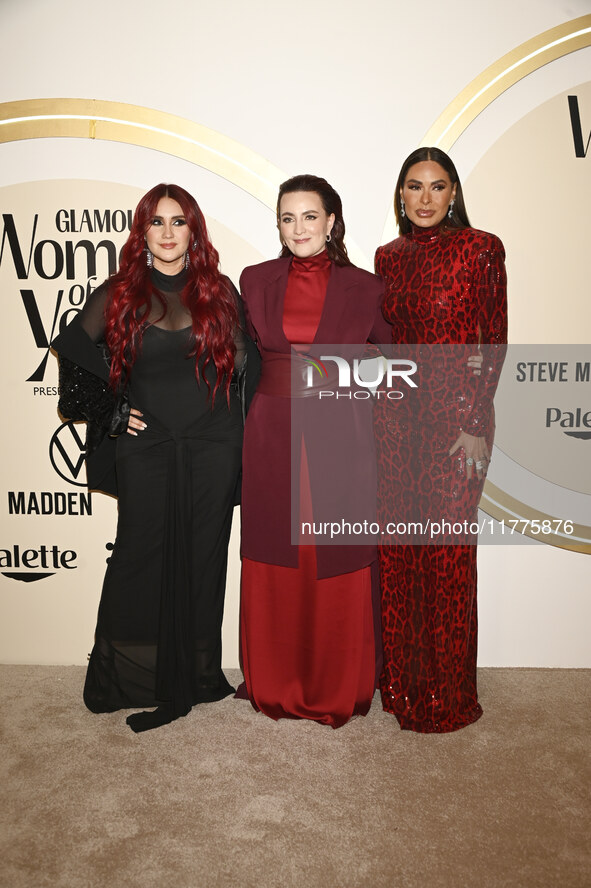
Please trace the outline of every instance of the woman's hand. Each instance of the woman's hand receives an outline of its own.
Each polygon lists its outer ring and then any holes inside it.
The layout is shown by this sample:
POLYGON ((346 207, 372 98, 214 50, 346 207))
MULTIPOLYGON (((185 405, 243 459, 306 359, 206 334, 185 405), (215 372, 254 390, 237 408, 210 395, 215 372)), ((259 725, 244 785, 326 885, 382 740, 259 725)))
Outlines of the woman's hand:
POLYGON ((480 351, 475 355, 469 356, 467 363, 468 367, 473 371, 474 375, 481 376, 481 369, 483 362, 483 356, 480 351))
POLYGON ((127 433, 136 436, 139 431, 143 431, 146 427, 146 423, 141 420, 143 414, 135 408, 131 408, 128 424, 127 433))
POLYGON ((485 476, 490 462, 490 453, 485 438, 472 436, 462 431, 456 441, 450 449, 448 454, 451 456, 460 448, 464 448, 466 459, 466 470, 467 478, 471 479, 473 467, 479 480, 485 476))

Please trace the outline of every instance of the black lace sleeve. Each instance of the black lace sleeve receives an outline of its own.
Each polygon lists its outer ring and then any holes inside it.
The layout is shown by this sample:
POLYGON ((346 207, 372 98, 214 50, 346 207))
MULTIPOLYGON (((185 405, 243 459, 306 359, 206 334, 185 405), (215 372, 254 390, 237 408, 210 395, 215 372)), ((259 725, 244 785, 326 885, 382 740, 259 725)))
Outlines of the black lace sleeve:
POLYGON ((234 300, 235 306, 238 313, 238 325, 234 332, 234 342, 236 350, 234 364, 234 377, 239 377, 246 359, 246 339, 244 314, 241 300, 238 292, 231 280, 224 275, 224 279, 234 300))
POLYGON ((80 366, 63 355, 59 355, 59 393, 58 410, 63 418, 76 421, 96 422, 102 426, 109 427, 116 398, 106 382, 80 366))
POLYGON ((89 296, 82 310, 77 314, 69 325, 52 341, 51 345, 60 357, 64 357, 106 382, 109 378, 109 362, 106 356, 103 340, 105 329, 104 309, 108 296, 108 285, 103 284, 89 296))
POLYGON ((59 360, 59 392, 58 411, 64 419, 89 422, 87 445, 91 450, 95 437, 98 441, 102 435, 107 434, 115 436, 126 431, 129 414, 129 404, 123 395, 116 396, 108 385, 110 360, 106 346, 103 340, 105 328, 104 310, 108 295, 108 284, 103 284, 89 296, 83 309, 52 343, 53 349, 57 352, 59 360))
POLYGON ((82 328, 94 343, 104 340, 105 328, 105 309, 109 296, 109 282, 105 281, 94 291, 88 296, 82 309, 77 319, 82 328))

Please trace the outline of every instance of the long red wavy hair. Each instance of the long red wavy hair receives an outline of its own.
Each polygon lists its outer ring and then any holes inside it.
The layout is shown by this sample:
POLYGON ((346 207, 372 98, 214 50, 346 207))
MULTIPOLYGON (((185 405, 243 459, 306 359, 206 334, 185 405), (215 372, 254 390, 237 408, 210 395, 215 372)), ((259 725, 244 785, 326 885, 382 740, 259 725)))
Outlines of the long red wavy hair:
MULTIPOLYGON (((146 193, 137 205, 128 239, 122 249, 119 270, 110 278, 110 297, 105 308, 106 324, 105 338, 111 354, 110 383, 115 391, 127 377, 136 359, 146 324, 143 318, 147 317, 154 292, 145 253, 145 234, 155 214, 160 198, 169 197, 180 205, 190 231, 188 280, 180 298, 192 317, 192 347, 189 354, 195 357, 196 378, 200 382, 199 362, 203 359, 201 373, 211 361, 216 368, 216 379, 213 391, 212 406, 218 389, 222 385, 228 399, 235 354, 234 333, 239 322, 237 308, 229 285, 219 271, 219 256, 209 239, 204 217, 196 201, 185 189, 173 184, 159 184, 146 193)), ((204 377, 209 389, 211 383, 204 377)))

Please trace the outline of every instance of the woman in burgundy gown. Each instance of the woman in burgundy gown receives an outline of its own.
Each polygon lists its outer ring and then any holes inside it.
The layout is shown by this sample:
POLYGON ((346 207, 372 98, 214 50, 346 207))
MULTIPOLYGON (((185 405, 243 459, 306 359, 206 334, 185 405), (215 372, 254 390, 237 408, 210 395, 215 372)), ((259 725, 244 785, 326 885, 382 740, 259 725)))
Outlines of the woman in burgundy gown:
POLYGON ((419 387, 401 401, 378 400, 374 416, 378 462, 378 513, 384 526, 395 518, 421 522, 428 535, 437 521, 448 533, 430 539, 417 535, 410 540, 400 529, 379 548, 384 654, 384 669, 380 680, 383 708, 396 716, 402 729, 424 732, 452 732, 477 720, 482 714, 477 695, 476 537, 458 529, 476 520, 494 435, 493 398, 504 358, 507 335, 506 281, 503 244, 496 236, 470 227, 458 175, 450 158, 437 148, 421 148, 411 154, 403 164, 396 188, 395 209, 401 236, 376 251, 375 268, 386 284, 384 314, 392 324, 393 342, 407 344, 403 356, 417 360, 419 387), (481 375, 473 375, 466 359, 477 343, 484 356, 481 375))
POLYGON ((245 269, 240 281, 248 331, 256 340, 262 357, 262 376, 246 420, 243 456, 242 525, 241 652, 246 688, 253 706, 272 718, 306 718, 339 728, 353 715, 368 713, 375 685, 374 613, 372 607, 372 567, 376 559, 375 540, 368 539, 363 545, 316 545, 320 539, 307 537, 307 545, 298 545, 291 532, 292 509, 301 521, 318 519, 320 507, 317 494, 325 475, 333 475, 329 502, 334 514, 346 514, 347 500, 369 515, 376 492, 370 407, 367 401, 348 413, 311 397, 305 399, 292 385, 293 362, 320 343, 352 344, 390 341, 390 330, 381 313, 383 286, 377 277, 350 264, 343 241, 345 229, 340 199, 326 180, 305 174, 288 180, 280 187, 277 215, 283 250, 280 258, 245 269), (303 425, 295 435, 293 422, 296 414, 303 425), (356 451, 372 454, 368 460, 355 459, 356 451))

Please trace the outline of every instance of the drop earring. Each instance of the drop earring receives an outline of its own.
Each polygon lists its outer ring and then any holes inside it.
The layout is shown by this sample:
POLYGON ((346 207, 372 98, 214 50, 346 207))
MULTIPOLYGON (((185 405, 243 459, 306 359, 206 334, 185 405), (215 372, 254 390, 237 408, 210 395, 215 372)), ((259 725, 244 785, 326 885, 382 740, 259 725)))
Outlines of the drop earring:
POLYGON ((146 254, 146 264, 148 268, 152 268, 153 266, 153 255, 151 251, 150 251, 147 246, 145 250, 146 254))
POLYGON ((456 199, 452 199, 449 206, 448 212, 447 214, 450 219, 453 217, 453 211, 455 200, 456 199))
POLYGON ((185 256, 185 269, 188 269, 190 265, 190 250, 191 248, 194 252, 197 248, 197 242, 194 242, 189 248, 188 246, 185 256))
POLYGON ((406 216, 405 205, 405 204, 401 197, 400 204, 400 213, 402 219, 406 216))

